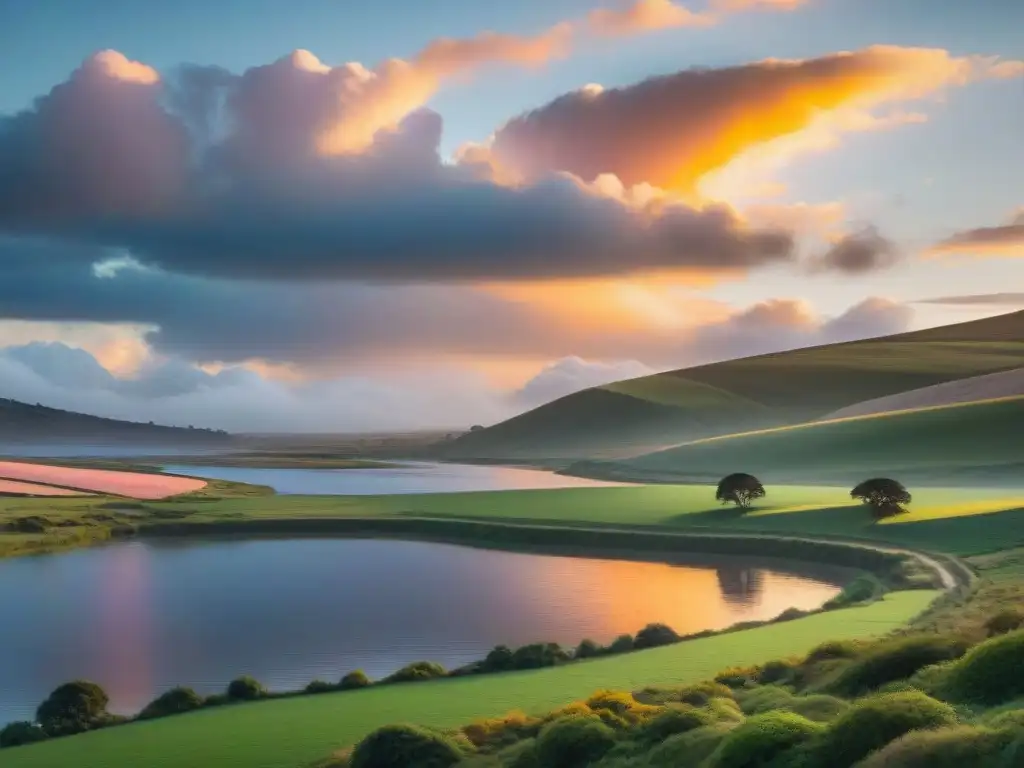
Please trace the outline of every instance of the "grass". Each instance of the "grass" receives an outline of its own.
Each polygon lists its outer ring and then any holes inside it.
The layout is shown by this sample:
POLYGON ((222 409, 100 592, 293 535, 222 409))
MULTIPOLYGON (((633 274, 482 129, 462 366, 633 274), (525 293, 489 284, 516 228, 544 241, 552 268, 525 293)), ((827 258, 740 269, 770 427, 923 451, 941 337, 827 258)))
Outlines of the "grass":
POLYGON ((723 362, 629 380, 572 394, 479 432, 463 436, 437 448, 438 454, 447 457, 549 461, 616 456, 638 447, 653 450, 659 447, 731 432, 810 421, 859 402, 958 379, 1024 367, 1024 311, 1013 314, 892 337, 816 347, 723 362))
POLYGON ((619 462, 617 466, 626 473, 631 469, 668 476, 675 472, 693 476, 719 477, 738 467, 759 476, 765 482, 799 482, 801 478, 814 477, 854 482, 868 475, 882 473, 907 479, 937 477, 956 484, 958 478, 969 477, 972 469, 988 474, 988 483, 1002 471, 1005 477, 1019 484, 1020 470, 1024 460, 1020 425, 1024 419, 1024 396, 864 416, 744 433, 698 441, 619 462))
POLYGON ((129 765, 133 768, 192 768, 198 765, 226 768, 297 768, 351 743, 376 727, 392 722, 413 721, 426 725, 450 727, 475 719, 500 715, 515 708, 539 713, 584 697, 601 688, 637 689, 650 685, 672 685, 702 681, 727 666, 757 664, 778 657, 804 653, 825 639, 851 639, 877 636, 899 627, 926 608, 937 593, 926 591, 892 593, 880 602, 741 632, 696 640, 656 649, 536 671, 454 679, 233 706, 115 728, 3 752, 3 768, 41 768, 72 763, 80 768, 109 768, 129 765))

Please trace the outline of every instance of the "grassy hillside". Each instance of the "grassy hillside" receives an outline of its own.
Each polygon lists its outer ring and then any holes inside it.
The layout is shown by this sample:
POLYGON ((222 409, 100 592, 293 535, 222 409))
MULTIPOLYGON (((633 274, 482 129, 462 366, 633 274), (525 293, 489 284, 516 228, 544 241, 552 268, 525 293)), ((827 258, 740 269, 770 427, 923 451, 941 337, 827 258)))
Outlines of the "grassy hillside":
POLYGON ((955 484, 971 482, 1024 485, 1024 436, 1020 433, 1024 418, 1024 396, 879 414, 725 436, 690 443, 619 462, 615 468, 620 472, 671 480, 672 476, 713 480, 735 470, 756 473, 764 482, 827 481, 849 484, 880 473, 920 482, 955 484))
POLYGON ((182 444, 225 441, 229 439, 226 432, 199 428, 184 428, 111 419, 0 398, 0 442, 25 444, 62 441, 115 442, 182 444))
POLYGON ((660 447, 739 431, 794 424, 814 419, 859 402, 950 381, 1024 366, 1024 311, 1008 315, 891 337, 803 349, 711 364, 607 385, 573 394, 481 431, 468 434, 438 446, 435 453, 450 459, 506 459, 563 462, 567 459, 634 455, 660 447))

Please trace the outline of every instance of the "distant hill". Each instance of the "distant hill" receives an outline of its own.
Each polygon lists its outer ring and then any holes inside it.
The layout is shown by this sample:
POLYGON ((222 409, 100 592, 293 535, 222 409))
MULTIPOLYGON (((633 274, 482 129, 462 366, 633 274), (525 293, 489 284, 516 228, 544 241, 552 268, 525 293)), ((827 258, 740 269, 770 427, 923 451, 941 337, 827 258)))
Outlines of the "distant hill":
POLYGON ((575 459, 620 457, 640 454, 675 444, 732 433, 811 421, 857 403, 955 380, 1024 367, 1024 311, 1007 315, 880 338, 801 349, 721 362, 619 382, 574 393, 486 429, 471 432, 436 446, 434 454, 445 459, 534 461, 559 465, 575 459))
POLYGON ((196 428, 186 428, 117 420, 36 405, 0 398, 0 444, 22 444, 64 442, 99 442, 173 444, 185 444, 227 442, 231 438, 225 431, 196 428))
POLYGON ((659 481, 714 482, 733 471, 751 472, 767 483, 836 483, 850 485, 874 475, 892 476, 908 482, 938 485, 979 483, 993 486, 1010 485, 1019 488, 1024 459, 1020 426, 1024 421, 1024 395, 811 423, 700 440, 644 455, 612 462, 590 461, 574 465, 567 471, 606 478, 659 481))

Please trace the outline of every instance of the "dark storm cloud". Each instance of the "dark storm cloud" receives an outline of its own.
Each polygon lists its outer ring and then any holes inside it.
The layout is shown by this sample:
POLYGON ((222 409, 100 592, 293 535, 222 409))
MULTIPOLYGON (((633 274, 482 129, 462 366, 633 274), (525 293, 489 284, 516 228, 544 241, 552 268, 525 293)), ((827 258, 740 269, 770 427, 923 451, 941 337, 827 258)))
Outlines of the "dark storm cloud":
POLYGON ((810 262, 811 271, 821 272, 826 271, 844 273, 850 275, 862 275, 891 267, 899 261, 900 253, 894 243, 883 236, 874 227, 868 227, 861 230, 845 235, 834 242, 825 253, 810 262))

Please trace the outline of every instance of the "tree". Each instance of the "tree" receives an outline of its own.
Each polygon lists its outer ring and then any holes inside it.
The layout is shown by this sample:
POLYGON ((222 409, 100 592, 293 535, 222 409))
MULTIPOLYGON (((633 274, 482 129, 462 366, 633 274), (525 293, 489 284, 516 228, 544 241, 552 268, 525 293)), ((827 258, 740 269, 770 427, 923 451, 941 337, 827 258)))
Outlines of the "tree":
POLYGON ((912 501, 912 496, 902 484, 895 480, 888 478, 874 478, 865 481, 856 486, 851 492, 851 498, 858 499, 871 507, 876 518, 889 517, 906 512, 905 506, 912 501))
POLYGON ((79 680, 58 686, 37 709, 36 719, 43 728, 52 733, 65 732, 69 733, 87 729, 107 715, 108 696, 100 686, 89 681, 79 680))
POLYGON ((729 475, 721 480, 716 490, 716 499, 723 503, 732 503, 741 508, 747 508, 753 500, 763 498, 766 494, 764 487, 758 479, 750 474, 740 473, 735 473, 729 475))

